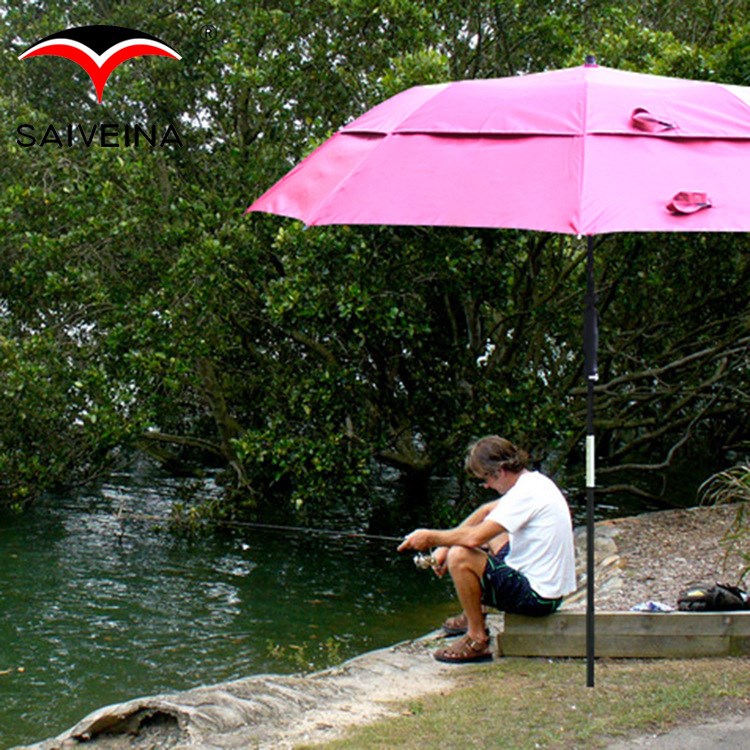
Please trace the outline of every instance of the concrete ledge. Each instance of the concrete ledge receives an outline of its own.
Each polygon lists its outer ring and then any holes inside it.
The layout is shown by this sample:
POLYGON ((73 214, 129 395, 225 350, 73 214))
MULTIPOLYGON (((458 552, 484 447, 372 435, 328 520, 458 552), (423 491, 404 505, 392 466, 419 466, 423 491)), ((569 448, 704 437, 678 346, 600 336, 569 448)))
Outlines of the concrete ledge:
MULTIPOLYGON (((707 613, 677 613, 604 612, 595 613, 595 653, 596 657, 635 658, 689 658, 719 656, 750 656, 750 611, 707 613)), ((584 657, 586 653, 585 642, 585 612, 558 612, 547 617, 539 618, 505 614, 504 632, 498 636, 498 654, 506 656, 584 657)))

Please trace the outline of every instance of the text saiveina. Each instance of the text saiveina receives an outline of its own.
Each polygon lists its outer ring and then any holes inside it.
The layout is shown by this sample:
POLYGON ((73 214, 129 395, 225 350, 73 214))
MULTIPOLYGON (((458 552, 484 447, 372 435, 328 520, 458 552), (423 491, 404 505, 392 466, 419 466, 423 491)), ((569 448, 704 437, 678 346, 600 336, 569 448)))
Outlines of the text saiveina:
POLYGON ((99 123, 88 125, 70 123, 57 127, 52 124, 40 127, 25 122, 17 127, 17 144, 23 148, 53 146, 60 148, 77 146, 90 147, 96 146, 108 148, 131 147, 163 148, 169 146, 182 147, 183 143, 177 130, 172 122, 164 126, 135 124, 99 123))

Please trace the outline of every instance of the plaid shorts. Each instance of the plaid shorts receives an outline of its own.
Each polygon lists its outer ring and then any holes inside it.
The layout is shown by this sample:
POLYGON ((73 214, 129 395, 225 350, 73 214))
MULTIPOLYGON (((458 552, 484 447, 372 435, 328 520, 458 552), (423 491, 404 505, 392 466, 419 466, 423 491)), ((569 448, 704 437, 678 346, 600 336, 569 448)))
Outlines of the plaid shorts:
POLYGON ((490 554, 481 580, 482 590, 482 603, 504 612, 533 616, 546 616, 557 610, 562 602, 562 597, 555 599, 546 599, 534 591, 525 575, 504 563, 510 548, 508 543, 494 555, 490 554))

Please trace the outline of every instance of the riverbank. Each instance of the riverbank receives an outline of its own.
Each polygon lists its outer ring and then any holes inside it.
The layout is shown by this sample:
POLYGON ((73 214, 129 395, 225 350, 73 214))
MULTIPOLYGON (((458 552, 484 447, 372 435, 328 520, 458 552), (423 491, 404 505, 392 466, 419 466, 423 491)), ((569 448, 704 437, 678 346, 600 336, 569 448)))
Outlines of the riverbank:
MULTIPOLYGON (((437 631, 425 637, 361 656, 333 669, 301 677, 260 676, 221 685, 131 701, 97 711, 57 738, 30 746, 34 750, 69 750, 84 742, 96 750, 155 747, 188 750, 199 748, 290 748, 332 740, 352 728, 407 711, 406 704, 432 695, 449 694, 461 686, 469 668, 437 663, 430 655, 441 635, 437 631)), ((727 557, 719 542, 735 514, 731 506, 662 512, 597 524, 597 609, 628 609, 639 601, 660 600, 673 605, 680 589, 695 579, 735 581, 742 562, 738 556, 727 557)), ((582 591, 570 598, 570 608, 584 607, 582 591)), ((584 559, 585 538, 577 534, 578 560, 584 559)), ((489 617, 490 626, 496 633, 502 626, 501 615, 489 617)), ((498 662, 484 670, 502 667, 498 662)))

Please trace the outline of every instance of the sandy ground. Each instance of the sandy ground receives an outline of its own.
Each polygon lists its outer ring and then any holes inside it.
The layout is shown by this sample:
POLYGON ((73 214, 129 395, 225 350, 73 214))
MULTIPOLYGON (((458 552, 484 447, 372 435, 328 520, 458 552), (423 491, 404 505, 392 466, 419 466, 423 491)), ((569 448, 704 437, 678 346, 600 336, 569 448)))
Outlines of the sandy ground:
MULTIPOLYGON (((156 748, 163 750, 226 750, 232 748, 291 748, 300 743, 313 744, 341 736, 348 727, 372 721, 399 710, 395 701, 407 701, 431 693, 449 691, 462 667, 438 663, 430 654, 442 637, 438 630, 422 638, 360 656, 340 666, 313 675, 294 677, 268 675, 167 695, 142 698, 97 710, 61 736, 30 746, 26 750, 70 750, 84 743, 94 750, 123 750, 127 748, 156 748)), ((597 524, 596 542, 596 609, 625 610, 640 602, 652 600, 675 606, 679 590, 697 580, 736 582, 744 561, 738 556, 728 556, 719 542, 737 512, 731 506, 656 513, 597 524)), ((576 539, 580 587, 565 605, 570 609, 585 608, 585 535, 579 530, 576 539)), ((502 628, 502 615, 489 616, 488 626, 497 634, 502 628)))

